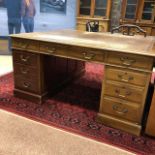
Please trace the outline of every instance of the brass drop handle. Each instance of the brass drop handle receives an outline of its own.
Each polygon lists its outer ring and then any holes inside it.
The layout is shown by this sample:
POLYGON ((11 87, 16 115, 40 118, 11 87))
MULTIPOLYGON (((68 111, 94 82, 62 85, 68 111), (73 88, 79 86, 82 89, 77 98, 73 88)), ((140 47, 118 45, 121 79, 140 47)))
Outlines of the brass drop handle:
POLYGON ((29 70, 26 68, 21 67, 20 69, 22 74, 27 74, 29 70))
POLYGON ((119 92, 118 95, 118 96, 122 98, 126 98, 127 97, 119 92))
POLYGON ((19 42, 19 46, 22 48, 27 48, 28 44, 29 43, 19 42))
POLYGON ((20 55, 20 59, 24 62, 27 62, 29 58, 29 56, 20 55))
POLYGON ((53 48, 47 47, 46 48, 47 52, 51 53, 51 54, 55 52, 56 50, 56 48, 52 47, 53 48))
POLYGON ((84 59, 89 60, 93 59, 94 56, 95 58, 95 54, 91 53, 87 54, 89 53, 83 52, 84 59))
POLYGON ((24 82, 23 85, 25 88, 29 88, 30 87, 30 83, 24 82))
POLYGON ((120 60, 121 61, 123 65, 127 66, 131 66, 132 64, 136 62, 136 60, 128 58, 129 57, 121 57, 120 60))
POLYGON ((29 45, 24 43, 20 46, 22 46, 22 48, 27 48, 28 46, 29 45))
POLYGON ((128 76, 126 80, 123 76, 127 75, 127 73, 123 74, 125 75, 118 74, 118 78, 120 78, 120 80, 124 82, 128 82, 134 79, 134 77, 132 76, 128 76))
POLYGON ((119 88, 115 89, 115 93, 120 97, 125 98, 133 93, 129 90, 128 90, 124 87, 122 87, 123 91, 125 91, 122 95, 121 89, 117 89, 119 88))
POLYGON ((40 47, 40 51, 41 50, 51 53, 51 54, 55 52, 56 50, 56 48, 55 47, 51 47, 43 45, 41 45, 40 47))
POLYGON ((128 113, 128 109, 124 107, 120 106, 122 105, 114 104, 112 107, 114 111, 121 115, 123 115, 127 113, 128 113))

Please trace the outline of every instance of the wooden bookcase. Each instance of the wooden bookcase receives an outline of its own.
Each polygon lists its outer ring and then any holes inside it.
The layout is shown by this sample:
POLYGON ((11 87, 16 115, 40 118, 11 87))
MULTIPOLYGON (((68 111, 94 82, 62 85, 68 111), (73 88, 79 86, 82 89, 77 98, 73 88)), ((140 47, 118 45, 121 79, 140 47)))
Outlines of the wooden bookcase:
POLYGON ((122 6, 123 6, 121 11, 121 15, 120 24, 135 24, 139 26, 143 29, 147 31, 147 35, 155 35, 155 0, 123 0, 122 2, 122 6))
POLYGON ((99 21, 99 31, 108 31, 109 29, 110 14, 111 8, 111 0, 78 0, 77 3, 77 25, 76 25, 78 30, 86 31, 86 22, 89 21, 95 21, 95 20, 99 21))

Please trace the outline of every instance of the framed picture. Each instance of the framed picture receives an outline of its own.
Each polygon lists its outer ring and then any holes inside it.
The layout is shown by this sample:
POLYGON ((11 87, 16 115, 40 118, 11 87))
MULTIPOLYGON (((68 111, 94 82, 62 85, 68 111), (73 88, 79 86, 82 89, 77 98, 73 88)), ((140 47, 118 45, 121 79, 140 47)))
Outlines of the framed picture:
POLYGON ((66 5, 67 1, 66 3, 67 0, 40 0, 40 12, 50 13, 61 14, 66 14, 66 5))

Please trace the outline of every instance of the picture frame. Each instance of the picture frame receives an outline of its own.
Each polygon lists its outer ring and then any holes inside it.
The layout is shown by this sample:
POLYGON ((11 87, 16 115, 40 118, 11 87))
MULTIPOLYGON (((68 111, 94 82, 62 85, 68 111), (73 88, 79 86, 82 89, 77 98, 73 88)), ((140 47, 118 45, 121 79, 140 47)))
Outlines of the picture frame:
POLYGON ((47 13, 62 14, 66 14, 66 8, 67 0, 40 0, 40 12, 43 13, 47 13))

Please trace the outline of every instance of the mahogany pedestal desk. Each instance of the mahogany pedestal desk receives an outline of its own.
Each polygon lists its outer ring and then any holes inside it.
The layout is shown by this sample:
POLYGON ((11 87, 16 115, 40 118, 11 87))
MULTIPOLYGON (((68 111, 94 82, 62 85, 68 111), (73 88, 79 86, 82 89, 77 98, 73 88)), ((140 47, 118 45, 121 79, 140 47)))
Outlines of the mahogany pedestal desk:
POLYGON ((69 82, 80 76, 84 73, 85 65, 86 61, 103 64, 105 69, 104 72, 104 76, 102 82, 102 86, 100 100, 100 108, 96 119, 108 126, 116 128, 138 135, 140 134, 142 127, 142 120, 145 108, 145 102, 148 90, 148 87, 155 57, 155 38, 150 36, 146 37, 140 36, 126 36, 118 34, 85 32, 81 32, 76 30, 63 30, 58 31, 39 33, 27 33, 11 35, 12 41, 13 60, 14 70, 14 95, 35 102, 40 102, 49 94, 59 90, 58 88, 62 87, 69 82))

